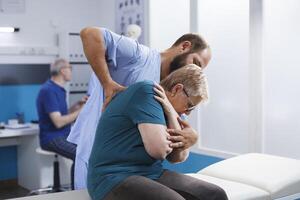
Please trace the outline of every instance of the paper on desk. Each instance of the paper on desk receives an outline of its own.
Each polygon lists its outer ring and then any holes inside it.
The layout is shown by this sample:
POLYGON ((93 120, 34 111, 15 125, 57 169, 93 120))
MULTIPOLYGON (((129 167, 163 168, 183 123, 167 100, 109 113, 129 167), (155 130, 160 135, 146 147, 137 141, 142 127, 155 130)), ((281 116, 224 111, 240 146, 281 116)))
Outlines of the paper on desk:
POLYGON ((10 129, 19 129, 28 128, 31 126, 28 124, 16 124, 12 125, 5 125, 5 128, 10 129))

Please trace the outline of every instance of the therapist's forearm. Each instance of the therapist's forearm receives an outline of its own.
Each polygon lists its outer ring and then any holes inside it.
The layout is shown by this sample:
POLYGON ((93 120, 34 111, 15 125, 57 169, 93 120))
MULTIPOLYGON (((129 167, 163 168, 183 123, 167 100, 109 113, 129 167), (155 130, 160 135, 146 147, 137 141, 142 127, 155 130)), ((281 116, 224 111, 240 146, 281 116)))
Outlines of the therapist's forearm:
POLYGON ((82 40, 83 46, 84 51, 88 61, 99 80, 104 87, 109 84, 112 80, 108 68, 105 57, 105 44, 102 32, 101 32, 100 28, 94 27, 88 27, 81 30, 80 35, 82 40))

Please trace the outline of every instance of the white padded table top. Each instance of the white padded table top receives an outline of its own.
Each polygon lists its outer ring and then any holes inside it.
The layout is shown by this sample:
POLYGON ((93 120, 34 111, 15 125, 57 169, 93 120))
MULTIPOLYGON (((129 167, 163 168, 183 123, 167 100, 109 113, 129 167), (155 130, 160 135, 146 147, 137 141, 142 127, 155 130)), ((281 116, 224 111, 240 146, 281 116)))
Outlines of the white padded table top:
POLYGON ((266 191, 270 194, 272 199, 280 198, 298 193, 300 193, 300 162, 299 160, 274 156, 263 154, 251 153, 231 158, 211 165, 204 169, 198 172, 200 174, 245 184, 259 188, 266 191))
POLYGON ((200 174, 186 174, 188 175, 201 180, 217 185, 223 189, 226 193, 229 200, 270 200, 270 194, 267 192, 258 188, 248 185, 236 182, 226 180, 213 177, 200 174))

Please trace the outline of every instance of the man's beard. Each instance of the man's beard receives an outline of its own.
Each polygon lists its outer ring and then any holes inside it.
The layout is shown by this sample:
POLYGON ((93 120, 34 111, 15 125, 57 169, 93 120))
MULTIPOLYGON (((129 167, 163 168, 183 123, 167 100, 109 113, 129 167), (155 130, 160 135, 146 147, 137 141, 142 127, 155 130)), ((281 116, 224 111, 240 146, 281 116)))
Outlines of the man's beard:
POLYGON ((171 61, 170 66, 170 73, 186 65, 187 63, 186 64, 187 56, 191 53, 189 52, 185 53, 180 55, 178 55, 171 61))

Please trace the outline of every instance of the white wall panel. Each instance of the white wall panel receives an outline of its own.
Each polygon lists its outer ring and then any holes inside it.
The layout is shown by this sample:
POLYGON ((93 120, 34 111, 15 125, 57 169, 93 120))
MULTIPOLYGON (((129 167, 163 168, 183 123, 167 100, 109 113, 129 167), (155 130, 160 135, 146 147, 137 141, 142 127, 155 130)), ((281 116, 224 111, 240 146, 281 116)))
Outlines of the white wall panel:
POLYGON ((201 120, 199 121, 201 124, 201 146, 205 148, 214 149, 229 152, 243 153, 248 151, 248 131, 249 109, 249 29, 249 0, 226 0, 222 1, 214 0, 198 0, 198 25, 199 31, 208 41, 212 50, 212 59, 206 71, 208 78, 210 89, 210 101, 208 105, 200 109, 201 120))
POLYGON ((300 148, 299 144, 300 138, 300 77, 300 58, 299 54, 300 40, 300 15, 299 11, 300 5, 300 1, 296 0, 266 0, 264 4, 264 52, 265 96, 264 100, 265 108, 265 139, 264 137, 265 147, 264 151, 267 153, 292 157, 300 159, 300 148))
POLYGON ((190 32, 190 5, 189 1, 175 0, 149 0, 149 43, 150 47, 155 48, 161 51, 166 49, 170 47, 179 37, 186 33, 190 32))

